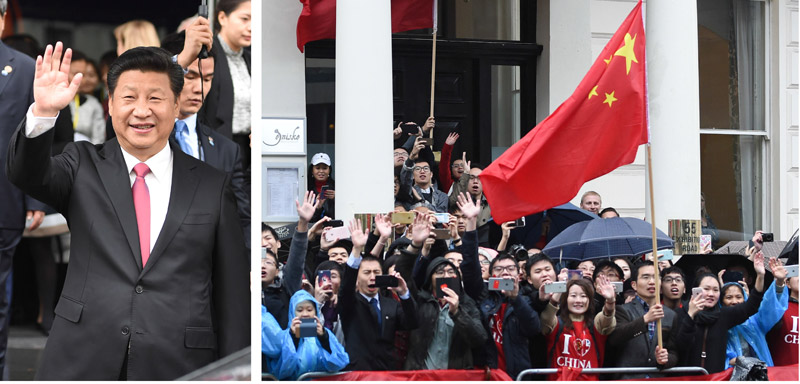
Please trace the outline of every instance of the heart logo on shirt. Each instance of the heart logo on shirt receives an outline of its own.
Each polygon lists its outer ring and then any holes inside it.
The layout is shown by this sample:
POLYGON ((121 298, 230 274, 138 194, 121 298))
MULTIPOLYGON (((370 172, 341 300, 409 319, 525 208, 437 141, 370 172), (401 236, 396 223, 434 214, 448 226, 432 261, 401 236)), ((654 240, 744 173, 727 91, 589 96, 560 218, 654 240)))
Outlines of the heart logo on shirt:
POLYGON ((575 349, 580 356, 584 356, 588 353, 591 348, 591 340, 589 339, 577 339, 574 341, 574 345, 575 349))

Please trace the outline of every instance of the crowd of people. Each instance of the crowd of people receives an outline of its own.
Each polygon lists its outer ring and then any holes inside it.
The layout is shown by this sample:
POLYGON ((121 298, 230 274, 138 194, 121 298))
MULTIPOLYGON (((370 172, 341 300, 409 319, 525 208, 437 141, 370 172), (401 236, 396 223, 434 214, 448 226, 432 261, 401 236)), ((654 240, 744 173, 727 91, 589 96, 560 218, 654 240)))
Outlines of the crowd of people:
MULTIPOLYGON (((282 241, 274 227, 262 223, 262 370, 283 381, 311 372, 425 370, 487 368, 503 370, 512 378, 528 368, 557 368, 559 373, 527 379, 624 379, 667 376, 662 370, 674 367, 701 367, 713 374, 735 366, 798 364, 798 277, 787 277, 787 270, 778 258, 764 258, 761 230, 754 235, 746 257, 721 269, 710 265, 684 270, 668 261, 654 263, 647 255, 591 260, 559 261, 541 252, 548 240, 546 233, 525 245, 511 235, 518 222, 494 223, 480 180, 481 166, 451 154, 459 134, 449 134, 437 163, 430 144, 423 139, 435 125, 433 117, 410 131, 405 122, 395 129, 395 210, 374 216, 371 222, 337 220, 333 210, 335 195, 330 155, 319 152, 310 159, 308 191, 297 207, 299 219, 290 240, 282 241), (650 367, 653 371, 587 375, 582 369, 603 367, 650 367), (302 332, 302 318, 313 331, 302 332), (732 282, 726 272, 739 271, 732 282)), ((591 190, 582 196, 579 208, 597 215, 597 221, 620 216, 614 208, 602 206, 601 195, 591 190)), ((709 219, 704 221, 704 232, 715 229, 709 219)), ((787 264, 797 264, 796 253, 787 264)))
MULTIPOLYGON (((69 262, 64 285, 59 287, 51 248, 53 237, 25 239, 36 262, 40 307, 38 326, 49 337, 36 374, 39 379, 175 379, 249 345, 247 285, 250 227, 250 194, 249 177, 251 1, 247 0, 219 0, 214 8, 214 31, 207 17, 191 16, 174 32, 160 38, 152 22, 134 19, 113 29, 117 47, 96 61, 81 52, 51 41, 45 48, 30 34, 4 37, 0 49, 5 84, 0 88, 4 121, 0 129, 0 195, 3 207, 0 211, 0 376, 4 370, 10 295, 6 290, 12 256, 25 228, 35 232, 45 215, 61 213, 69 224, 69 262), (169 262, 156 262, 163 253, 169 262), (130 175, 131 189, 123 187, 130 175), (103 276, 99 281, 86 276, 103 276)), ((8 3, 0 0, 0 33, 8 3)))

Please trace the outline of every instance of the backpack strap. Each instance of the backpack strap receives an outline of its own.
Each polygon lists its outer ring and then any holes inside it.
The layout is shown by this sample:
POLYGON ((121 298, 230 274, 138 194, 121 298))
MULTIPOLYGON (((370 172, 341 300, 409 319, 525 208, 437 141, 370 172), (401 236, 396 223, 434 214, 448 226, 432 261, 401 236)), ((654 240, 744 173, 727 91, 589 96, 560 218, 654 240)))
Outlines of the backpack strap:
POLYGON ((706 326, 704 333, 702 346, 701 357, 701 367, 704 368, 706 357, 707 356, 706 351, 706 347, 708 331, 708 326, 706 326))

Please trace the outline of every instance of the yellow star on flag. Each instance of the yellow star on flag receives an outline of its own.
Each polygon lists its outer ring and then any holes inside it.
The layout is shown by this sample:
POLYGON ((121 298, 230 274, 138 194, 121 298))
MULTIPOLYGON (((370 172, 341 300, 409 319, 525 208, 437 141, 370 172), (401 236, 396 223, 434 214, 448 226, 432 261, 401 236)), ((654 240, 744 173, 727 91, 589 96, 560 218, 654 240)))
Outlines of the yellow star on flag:
POLYGON ((611 94, 605 93, 606 98, 604 102, 602 103, 606 103, 611 107, 613 102, 618 100, 618 99, 614 97, 614 95, 615 91, 612 91, 611 94))
POLYGON ((589 99, 591 99, 592 96, 598 96, 597 89, 598 86, 596 85, 590 92, 588 98, 589 99))
POLYGON ((626 74, 629 74, 631 66, 631 62, 639 63, 635 55, 634 48, 636 36, 631 37, 629 33, 626 33, 624 40, 624 45, 615 52, 613 56, 621 56, 625 57, 626 61, 626 74))
POLYGON ((604 59, 604 62, 608 65, 613 58, 613 55, 610 55, 608 59, 604 59))

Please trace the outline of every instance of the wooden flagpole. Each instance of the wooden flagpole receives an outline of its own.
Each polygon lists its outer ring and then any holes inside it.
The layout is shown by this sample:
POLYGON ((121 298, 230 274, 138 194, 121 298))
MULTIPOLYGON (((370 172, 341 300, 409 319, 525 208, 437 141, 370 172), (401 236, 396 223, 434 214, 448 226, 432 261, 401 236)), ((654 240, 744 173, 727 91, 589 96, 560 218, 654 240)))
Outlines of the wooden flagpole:
MULTIPOLYGON (((650 216, 652 231, 652 255, 655 272, 654 276, 655 284, 655 296, 658 304, 660 296, 660 276, 658 264, 657 241, 657 231, 655 223, 654 194, 652 170, 652 160, 651 145, 649 142, 646 146, 647 156, 647 167, 650 207, 650 216)), ((658 346, 663 348, 662 339, 662 324, 661 319, 658 319, 656 326, 657 340, 658 346)))

